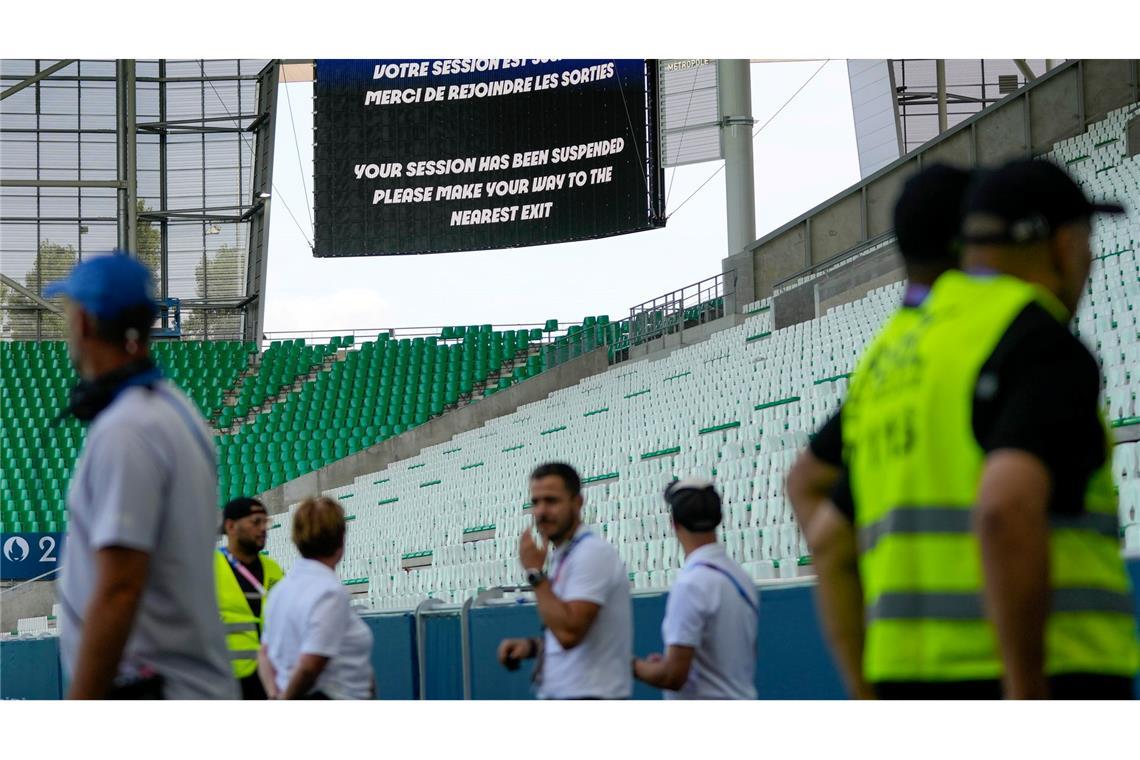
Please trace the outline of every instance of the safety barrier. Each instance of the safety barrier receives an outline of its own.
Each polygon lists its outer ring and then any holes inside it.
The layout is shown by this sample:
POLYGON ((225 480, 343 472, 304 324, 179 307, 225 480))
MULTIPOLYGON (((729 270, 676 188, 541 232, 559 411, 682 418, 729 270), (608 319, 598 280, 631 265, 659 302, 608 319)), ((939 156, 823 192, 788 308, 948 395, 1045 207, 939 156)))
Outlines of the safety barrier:
MULTIPOLYGON (((508 672, 497 662, 497 647, 502 638, 537 636, 540 630, 533 603, 503 601, 501 590, 491 590, 461 605, 447 605, 431 599, 412 611, 364 614, 363 618, 375 637, 372 658, 379 700, 531 699, 530 678, 533 661, 527 661, 515 672, 508 672)), ((761 612, 757 648, 756 683, 759 699, 843 699, 843 687, 823 641, 816 614, 812 578, 775 580, 759 584, 761 612)), ((31 640, 6 640, 0 643, 0 699, 60 699, 63 689, 57 637, 31 640)), ((666 597, 665 592, 635 593, 633 599, 634 653, 639 656, 662 651, 661 626, 666 597)), ((1140 557, 1128 561, 1137 611, 1140 610, 1140 557)), ((661 692, 635 682, 633 699, 660 699, 661 692)), ((1135 693, 1140 699, 1140 678, 1135 693)))

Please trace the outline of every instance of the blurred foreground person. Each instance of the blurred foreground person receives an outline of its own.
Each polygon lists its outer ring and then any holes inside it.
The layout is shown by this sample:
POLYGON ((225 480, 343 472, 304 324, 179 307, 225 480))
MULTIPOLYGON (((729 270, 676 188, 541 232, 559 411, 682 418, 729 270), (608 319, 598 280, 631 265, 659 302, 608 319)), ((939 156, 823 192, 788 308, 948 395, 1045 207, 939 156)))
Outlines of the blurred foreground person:
POLYGON ((969 189, 964 206, 962 271, 943 274, 922 307, 922 317, 908 329, 874 345, 857 368, 843 411, 842 432, 847 476, 832 495, 836 508, 855 517, 859 579, 866 629, 862 676, 880 698, 998 698, 1131 699, 1137 664, 1137 646, 1130 585, 1120 551, 1117 505, 1110 469, 1111 438, 1099 408, 1100 372, 1095 358, 1067 327, 1087 285, 1091 264, 1090 231, 1094 212, 1120 213, 1119 205, 1091 203, 1062 169, 1044 161, 1017 160, 984 175, 969 189))
POLYGON ((64 552, 59 590, 61 610, 61 661, 70 683, 67 698, 176 699, 230 699, 238 695, 227 661, 223 630, 216 607, 212 558, 217 532, 217 483, 215 454, 210 432, 194 404, 165 379, 149 354, 149 335, 156 313, 151 274, 140 262, 118 253, 90 258, 76 266, 66 279, 44 288, 45 297, 64 296, 69 355, 82 380, 72 392, 67 412, 89 426, 68 497, 69 533, 64 552))

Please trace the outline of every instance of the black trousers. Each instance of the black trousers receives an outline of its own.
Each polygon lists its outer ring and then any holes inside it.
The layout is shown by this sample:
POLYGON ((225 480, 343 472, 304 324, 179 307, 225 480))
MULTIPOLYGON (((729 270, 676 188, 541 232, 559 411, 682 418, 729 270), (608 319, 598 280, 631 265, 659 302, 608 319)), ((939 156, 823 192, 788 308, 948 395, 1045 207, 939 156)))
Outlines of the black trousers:
POLYGON ((242 700, 266 700, 268 697, 257 673, 255 673, 239 680, 242 700))
MULTIPOLYGON (((895 700, 997 700, 1002 699, 1001 683, 997 680, 976 680, 972 681, 931 682, 879 682, 873 686, 878 699, 895 700)), ((1134 700, 1134 684, 1132 678, 1092 674, 1069 674, 1049 677, 1049 698, 1059 700, 1134 700)))

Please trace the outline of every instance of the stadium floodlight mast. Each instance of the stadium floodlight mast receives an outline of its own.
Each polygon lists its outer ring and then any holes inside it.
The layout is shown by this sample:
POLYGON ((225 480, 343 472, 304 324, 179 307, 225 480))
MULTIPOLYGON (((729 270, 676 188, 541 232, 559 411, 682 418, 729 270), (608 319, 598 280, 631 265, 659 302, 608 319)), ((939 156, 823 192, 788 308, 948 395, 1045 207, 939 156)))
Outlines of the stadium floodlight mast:
POLYGON ((727 242, 729 258, 742 252, 755 240, 755 202, 752 129, 755 122, 752 116, 751 97, 750 62, 746 59, 722 59, 717 62, 719 86, 718 93, 721 118, 720 125, 722 153, 725 163, 727 242))

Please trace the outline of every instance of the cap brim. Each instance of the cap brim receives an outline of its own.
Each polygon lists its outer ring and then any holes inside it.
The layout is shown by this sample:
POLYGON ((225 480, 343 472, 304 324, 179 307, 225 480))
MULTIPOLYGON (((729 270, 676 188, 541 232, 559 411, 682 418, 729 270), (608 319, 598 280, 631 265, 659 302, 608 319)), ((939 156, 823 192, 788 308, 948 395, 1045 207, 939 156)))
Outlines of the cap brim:
POLYGON ((51 283, 43 287, 42 294, 44 298, 52 298, 61 295, 70 295, 70 281, 65 279, 51 283))
POLYGON ((1125 209, 1122 205, 1115 203, 1095 203, 1090 205, 1090 211, 1093 213, 1116 214, 1125 214, 1125 209))

